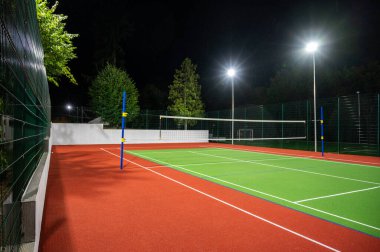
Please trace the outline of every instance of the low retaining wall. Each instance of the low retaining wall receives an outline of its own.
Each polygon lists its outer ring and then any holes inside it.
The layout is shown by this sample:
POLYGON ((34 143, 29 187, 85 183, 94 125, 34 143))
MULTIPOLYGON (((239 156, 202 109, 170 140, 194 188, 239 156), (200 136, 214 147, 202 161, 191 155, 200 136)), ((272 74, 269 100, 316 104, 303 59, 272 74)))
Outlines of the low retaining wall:
MULTIPOLYGON (((104 129, 102 124, 85 124, 63 123, 54 123, 52 125, 53 145, 72 145, 95 144, 118 144, 121 140, 121 129, 104 129)), ((139 143, 164 143, 187 142, 208 142, 208 130, 152 130, 130 129, 125 129, 125 134, 126 144, 139 143)))
POLYGON ((50 133, 50 138, 46 138, 45 149, 43 154, 35 171, 32 176, 22 197, 21 204, 22 231, 23 233, 21 251, 31 252, 32 251, 37 252, 39 247, 40 236, 46 192, 47 183, 50 164, 52 142, 52 136, 50 133))

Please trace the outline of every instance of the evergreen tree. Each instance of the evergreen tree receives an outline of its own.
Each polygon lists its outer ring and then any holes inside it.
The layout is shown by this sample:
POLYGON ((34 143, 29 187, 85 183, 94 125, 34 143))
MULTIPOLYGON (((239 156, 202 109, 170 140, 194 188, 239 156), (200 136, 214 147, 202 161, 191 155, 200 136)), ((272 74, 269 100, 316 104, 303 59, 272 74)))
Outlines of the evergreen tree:
POLYGON ((103 121, 108 123, 112 127, 121 127, 122 95, 124 89, 127 93, 126 110, 128 114, 126 118, 126 122, 130 122, 139 115, 140 109, 138 102, 138 98, 139 94, 134 82, 126 72, 109 64, 107 64, 105 68, 99 72, 89 89, 89 94, 91 98, 91 105, 96 114, 101 117, 103 121))
MULTIPOLYGON (((173 83, 169 87, 169 102, 168 111, 172 114, 177 116, 196 117, 202 117, 204 114, 204 105, 201 99, 201 86, 198 84, 199 76, 196 71, 197 66, 191 62, 191 59, 185 58, 180 67, 180 68, 175 71, 173 83)), ((187 129, 187 125, 194 126, 197 121, 177 120, 178 127, 184 124, 186 130, 187 129)))

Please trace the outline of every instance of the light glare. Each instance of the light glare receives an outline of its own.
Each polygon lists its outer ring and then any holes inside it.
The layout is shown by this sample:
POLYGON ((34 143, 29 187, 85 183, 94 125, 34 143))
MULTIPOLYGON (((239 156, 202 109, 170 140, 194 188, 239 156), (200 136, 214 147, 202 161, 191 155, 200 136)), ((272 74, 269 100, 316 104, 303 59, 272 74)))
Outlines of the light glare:
POLYGON ((307 52, 315 53, 313 52, 317 51, 318 47, 319 47, 318 43, 315 42, 311 42, 307 44, 305 49, 306 49, 307 52))
POLYGON ((69 104, 67 105, 66 106, 67 110, 69 110, 69 112, 72 108, 73 107, 69 104))
POLYGON ((228 68, 227 75, 230 77, 234 77, 236 73, 235 69, 231 68, 229 70, 228 68))

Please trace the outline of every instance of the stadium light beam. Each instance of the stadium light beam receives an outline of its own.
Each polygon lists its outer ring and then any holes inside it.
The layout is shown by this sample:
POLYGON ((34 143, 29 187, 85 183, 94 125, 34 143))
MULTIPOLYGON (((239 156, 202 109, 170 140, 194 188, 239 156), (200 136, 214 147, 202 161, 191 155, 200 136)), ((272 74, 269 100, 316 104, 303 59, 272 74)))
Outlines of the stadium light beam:
POLYGON ((316 109, 316 80, 315 61, 315 53, 318 49, 319 45, 317 42, 309 42, 306 46, 305 50, 309 53, 312 53, 313 59, 313 83, 314 101, 314 142, 315 152, 317 152, 317 128, 316 109))
POLYGON ((232 117, 231 128, 231 132, 232 146, 234 143, 234 78, 236 74, 236 73, 235 69, 231 68, 229 70, 228 68, 227 74, 231 79, 231 84, 232 90, 231 94, 232 102, 232 112, 231 119, 232 117))

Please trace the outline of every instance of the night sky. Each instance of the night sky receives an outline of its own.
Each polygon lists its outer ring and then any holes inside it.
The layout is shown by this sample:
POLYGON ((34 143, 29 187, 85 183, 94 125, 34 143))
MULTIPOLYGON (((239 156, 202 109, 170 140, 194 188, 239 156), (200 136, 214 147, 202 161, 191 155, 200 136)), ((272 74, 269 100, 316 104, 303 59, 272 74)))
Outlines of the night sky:
POLYGON ((158 109, 166 109, 166 100, 161 101, 147 95, 144 91, 149 86, 154 86, 166 94, 173 79, 174 70, 179 67, 185 57, 189 57, 198 67, 202 89, 202 96, 208 110, 228 108, 231 103, 231 85, 224 75, 225 69, 231 65, 238 67, 238 77, 235 83, 235 102, 237 106, 247 104, 261 104, 265 99, 259 91, 270 84, 270 79, 282 65, 296 62, 309 66, 312 62, 310 56, 305 54, 302 50, 308 40, 317 39, 321 44, 321 49, 317 59, 317 69, 338 68, 363 64, 380 58, 380 38, 379 34, 380 6, 376 1, 207 1, 124 1, 110 0, 104 1, 65 0, 60 2, 57 12, 68 15, 67 30, 71 33, 77 33, 81 36, 74 40, 78 57, 69 64, 80 85, 75 86, 63 80, 59 88, 51 86, 52 106, 64 106, 68 101, 75 106, 88 106, 87 91, 89 84, 101 66, 100 59, 106 54, 112 32, 116 32, 118 39, 118 64, 124 68, 134 80, 140 93, 140 108, 154 107, 158 109))

